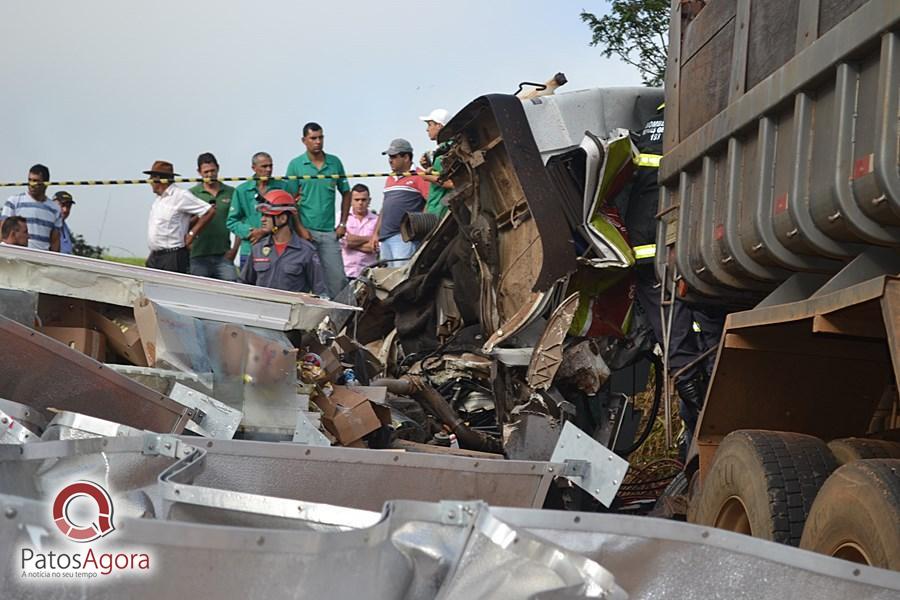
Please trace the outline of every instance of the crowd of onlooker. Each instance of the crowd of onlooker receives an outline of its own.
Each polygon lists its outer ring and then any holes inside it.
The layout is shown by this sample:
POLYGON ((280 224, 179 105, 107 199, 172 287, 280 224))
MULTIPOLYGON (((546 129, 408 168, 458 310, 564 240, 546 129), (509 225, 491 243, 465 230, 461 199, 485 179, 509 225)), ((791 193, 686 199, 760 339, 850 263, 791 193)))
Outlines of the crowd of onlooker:
MULTIPOLYGON (((147 240, 150 252, 146 262, 147 267, 292 291, 309 292, 333 298, 354 278, 379 261, 388 266, 403 266, 417 249, 417 242, 404 240, 400 231, 403 218, 408 212, 429 212, 441 217, 448 211, 442 199, 453 184, 440 178, 443 149, 424 153, 415 167, 413 146, 405 139, 394 139, 384 151, 392 174, 385 180, 381 210, 377 215, 370 209, 371 189, 360 182, 350 187, 341 159, 324 151, 324 129, 315 121, 303 125, 300 139, 307 150, 289 162, 285 175, 295 179, 273 179, 273 158, 268 152, 258 152, 251 157, 252 176, 235 188, 219 180, 219 164, 212 152, 198 155, 197 172, 204 181, 186 190, 172 182, 179 176, 170 162, 158 160, 145 172, 155 196, 148 219, 147 240), (340 198, 339 219, 336 200, 340 198)), ((29 170, 27 191, 7 199, 0 213, 0 242, 71 254, 72 234, 65 222, 75 202, 70 192, 58 191, 51 200, 46 194, 50 175, 48 167, 38 164, 29 170)), ((445 109, 436 109, 423 118, 430 140, 435 140, 450 116, 445 109)))

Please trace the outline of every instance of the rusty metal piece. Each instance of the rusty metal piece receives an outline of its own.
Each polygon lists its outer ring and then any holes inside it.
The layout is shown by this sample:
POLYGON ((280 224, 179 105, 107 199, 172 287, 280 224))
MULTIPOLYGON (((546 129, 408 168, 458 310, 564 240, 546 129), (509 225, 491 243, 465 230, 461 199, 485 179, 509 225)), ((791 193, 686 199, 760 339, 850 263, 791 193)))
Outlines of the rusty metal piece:
POLYGON ((406 376, 400 379, 393 379, 385 378, 373 380, 370 385, 386 387, 390 393, 413 396, 426 410, 431 411, 443 424, 456 434, 461 446, 468 449, 500 454, 504 451, 500 441, 481 432, 471 429, 463 422, 455 411, 439 392, 425 383, 422 379, 414 376, 406 376))
POLYGON ((558 281, 576 269, 574 248, 566 219, 551 179, 545 168, 520 99, 505 95, 488 95, 476 99, 458 113, 442 130, 440 140, 456 139, 458 143, 445 155, 444 166, 458 188, 471 190, 462 200, 467 210, 453 210, 462 232, 473 245, 480 267, 482 288, 481 315, 483 333, 491 337, 485 347, 492 347, 531 322, 537 313, 525 307, 544 307, 544 297, 558 281), (498 228, 500 220, 515 225, 498 228), (531 218, 524 219, 526 206, 531 218))
POLYGON ((546 327, 535 349, 526 374, 526 381, 533 390, 548 390, 556 374, 561 365, 563 356, 563 344, 578 307, 579 293, 574 293, 567 298, 554 310, 549 319, 546 327))
POLYGON ((756 309, 728 316, 708 397, 697 428, 696 439, 701 452, 701 471, 703 475, 716 446, 725 435, 738 429, 762 429, 803 433, 827 439, 865 435, 887 384, 900 367, 900 277, 884 276, 797 302, 756 309), (884 330, 884 337, 874 335, 879 322, 884 330), (824 330, 822 317, 826 317, 832 326, 824 330))
POLYGON ((151 431, 180 433, 194 412, 108 368, 104 365, 61 343, 0 315, 0 361, 6 374, 0 379, 0 396, 41 411, 52 408, 80 413, 151 431))

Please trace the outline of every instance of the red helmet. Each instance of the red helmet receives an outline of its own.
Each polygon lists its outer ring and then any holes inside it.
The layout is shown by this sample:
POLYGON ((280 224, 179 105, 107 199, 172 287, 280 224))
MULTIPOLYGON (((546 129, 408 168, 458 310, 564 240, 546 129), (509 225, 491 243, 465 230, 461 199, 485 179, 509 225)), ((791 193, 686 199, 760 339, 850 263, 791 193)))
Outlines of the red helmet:
POLYGON ((296 203, 291 194, 284 190, 271 190, 265 196, 265 201, 257 204, 257 210, 263 214, 268 215, 276 215, 285 212, 297 212, 296 203))

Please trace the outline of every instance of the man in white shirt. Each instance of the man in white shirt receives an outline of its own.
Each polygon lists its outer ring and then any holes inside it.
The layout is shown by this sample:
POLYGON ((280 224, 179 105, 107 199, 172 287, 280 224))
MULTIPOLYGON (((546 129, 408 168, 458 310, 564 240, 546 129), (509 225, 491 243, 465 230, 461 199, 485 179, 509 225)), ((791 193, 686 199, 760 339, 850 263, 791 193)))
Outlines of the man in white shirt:
POLYGON ((148 222, 148 243, 150 254, 146 262, 148 268, 184 273, 188 273, 190 265, 190 247, 195 237, 212 218, 216 212, 213 206, 201 200, 189 192, 174 185, 173 179, 179 176, 170 162, 158 160, 154 162, 152 168, 143 172, 150 176, 149 182, 153 191, 157 196, 152 205, 148 222), (199 217, 193 228, 189 227, 192 215, 199 217))

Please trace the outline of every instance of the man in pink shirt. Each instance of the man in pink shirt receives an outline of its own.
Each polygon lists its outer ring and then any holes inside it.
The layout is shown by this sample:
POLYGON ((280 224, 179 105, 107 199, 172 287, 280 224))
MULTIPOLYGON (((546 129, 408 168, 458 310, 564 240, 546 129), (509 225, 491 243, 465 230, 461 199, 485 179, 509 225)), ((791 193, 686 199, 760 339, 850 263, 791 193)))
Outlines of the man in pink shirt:
POLYGON ((354 278, 359 276, 363 269, 376 263, 378 255, 372 239, 378 219, 376 214, 369 210, 370 198, 369 188, 363 184, 355 184, 351 190, 351 211, 347 219, 345 236, 341 239, 343 260, 345 272, 348 278, 354 278))

